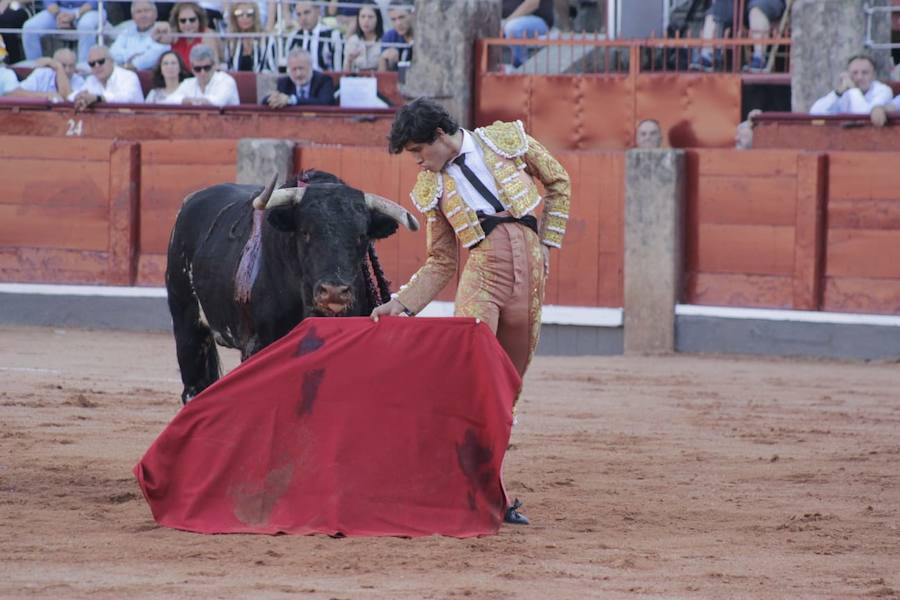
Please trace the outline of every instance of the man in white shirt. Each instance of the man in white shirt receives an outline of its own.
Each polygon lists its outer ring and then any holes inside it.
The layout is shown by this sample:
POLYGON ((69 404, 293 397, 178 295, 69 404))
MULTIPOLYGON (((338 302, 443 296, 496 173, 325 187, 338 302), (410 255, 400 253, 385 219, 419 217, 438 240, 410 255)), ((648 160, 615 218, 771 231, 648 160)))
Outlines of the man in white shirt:
POLYGON ((835 89, 816 101, 810 109, 810 114, 815 115, 842 114, 869 114, 874 107, 883 105, 891 100, 893 96, 891 88, 875 79, 875 64, 871 57, 864 55, 857 55, 850 58, 848 62, 847 70, 840 74, 838 84, 835 89))
POLYGON ((341 71, 343 67, 343 49, 340 31, 324 28, 320 22, 321 10, 318 5, 307 1, 301 1, 296 4, 297 21, 299 28, 287 42, 286 46, 288 50, 299 47, 307 51, 311 56, 313 69, 317 71, 341 71))
POLYGON ((240 101, 236 82, 231 76, 217 69, 215 55, 212 49, 203 43, 191 48, 190 56, 191 68, 195 76, 184 80, 173 94, 166 99, 165 104, 176 104, 206 106, 220 106, 238 105, 240 101))
POLYGON ((132 21, 124 25, 122 30, 110 48, 110 52, 116 63, 127 68, 144 69, 151 69, 155 67, 161 55, 170 49, 170 45, 160 43, 153 39, 153 29, 157 19, 157 9, 155 4, 148 0, 137 0, 131 3, 131 11, 132 21))
POLYGON ((97 103, 103 102, 114 103, 143 103, 144 99, 142 90, 138 76, 133 72, 115 65, 107 47, 95 46, 89 50, 87 62, 91 69, 91 74, 82 88, 71 93, 68 99, 74 102, 76 112, 83 110, 97 103))
POLYGON ((19 85, 18 79, 14 71, 8 68, 0 60, 0 96, 5 96, 18 89, 19 85))
POLYGON ((68 97, 73 90, 81 89, 85 83, 84 78, 76 72, 76 57, 74 52, 67 48, 60 48, 53 54, 53 58, 42 57, 35 63, 35 67, 25 80, 21 83, 18 89, 9 94, 14 97, 24 97, 43 98, 55 102, 61 101, 68 97))

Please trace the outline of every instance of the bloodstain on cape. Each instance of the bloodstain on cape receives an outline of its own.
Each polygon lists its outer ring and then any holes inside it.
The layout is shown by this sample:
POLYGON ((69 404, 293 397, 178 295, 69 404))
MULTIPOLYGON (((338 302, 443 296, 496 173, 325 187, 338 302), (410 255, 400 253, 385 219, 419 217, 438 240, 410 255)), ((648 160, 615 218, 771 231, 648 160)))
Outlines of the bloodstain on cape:
POLYGON ((163 431, 133 470, 156 521, 163 526, 203 533, 235 533, 421 536, 435 534, 466 537, 497 533, 507 502, 500 475, 512 421, 512 405, 522 381, 487 325, 468 318, 384 318, 378 323, 362 318, 308 318, 286 336, 248 360, 192 400, 163 431))

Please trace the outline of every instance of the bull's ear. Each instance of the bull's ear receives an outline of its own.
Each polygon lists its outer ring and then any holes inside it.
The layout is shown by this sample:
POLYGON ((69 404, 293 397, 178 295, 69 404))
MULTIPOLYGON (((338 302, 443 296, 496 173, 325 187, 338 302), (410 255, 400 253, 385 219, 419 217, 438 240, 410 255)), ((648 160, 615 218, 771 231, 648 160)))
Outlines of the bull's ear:
POLYGON ((279 231, 288 232, 296 231, 296 226, 294 205, 290 203, 288 204, 276 206, 268 209, 266 217, 269 224, 279 231))
POLYGON ((370 210, 369 213, 370 217, 369 220, 368 235, 370 239, 381 239, 386 238, 393 234, 397 231, 399 225, 395 219, 389 217, 378 211, 370 210))

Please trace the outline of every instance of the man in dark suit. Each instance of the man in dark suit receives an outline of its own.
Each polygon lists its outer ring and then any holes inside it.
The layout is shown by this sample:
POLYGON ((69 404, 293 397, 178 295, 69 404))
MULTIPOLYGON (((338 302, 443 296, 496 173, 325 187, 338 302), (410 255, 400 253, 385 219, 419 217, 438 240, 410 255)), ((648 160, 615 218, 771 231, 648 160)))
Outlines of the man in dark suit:
POLYGON ((310 56, 308 52, 299 48, 293 48, 287 56, 287 76, 280 77, 277 82, 277 90, 262 99, 262 103, 272 108, 282 108, 286 106, 307 105, 334 105, 334 84, 329 76, 313 70, 310 56))

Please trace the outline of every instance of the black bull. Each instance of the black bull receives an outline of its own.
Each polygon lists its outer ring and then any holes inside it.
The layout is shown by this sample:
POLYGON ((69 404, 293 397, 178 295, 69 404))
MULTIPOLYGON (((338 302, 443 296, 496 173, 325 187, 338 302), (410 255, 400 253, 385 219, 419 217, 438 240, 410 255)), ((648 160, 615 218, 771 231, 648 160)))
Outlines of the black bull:
POLYGON ((405 209, 386 199, 348 187, 331 174, 315 173, 306 187, 272 190, 274 180, 264 191, 256 186, 229 184, 214 185, 188 195, 175 221, 169 244, 166 283, 179 365, 184 386, 181 400, 185 403, 219 378, 221 371, 215 343, 241 351, 242 361, 286 334, 307 316, 356 316, 369 314, 376 303, 368 289, 366 259, 371 241, 393 235, 400 223, 415 231, 419 224, 405 209))

